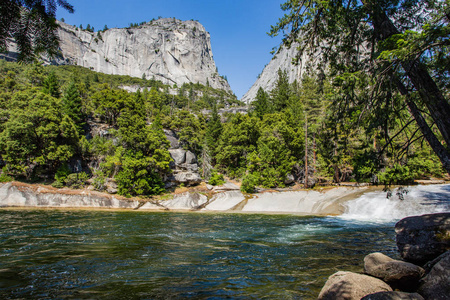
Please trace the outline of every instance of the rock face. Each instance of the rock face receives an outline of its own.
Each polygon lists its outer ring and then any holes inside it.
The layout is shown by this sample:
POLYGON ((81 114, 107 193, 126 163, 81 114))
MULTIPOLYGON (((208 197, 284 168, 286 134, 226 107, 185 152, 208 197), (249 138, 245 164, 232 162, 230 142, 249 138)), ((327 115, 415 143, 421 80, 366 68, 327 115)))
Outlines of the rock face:
POLYGON ((169 179, 172 183, 177 184, 181 183, 187 185, 194 185, 198 184, 203 180, 198 172, 199 168, 197 161, 196 155, 191 151, 180 148, 180 144, 177 135, 173 131, 169 130, 165 130, 165 134, 171 144, 169 152, 173 160, 173 164, 171 165, 173 172, 173 176, 169 179))
POLYGON ((358 300, 367 295, 379 292, 392 291, 390 286, 381 280, 376 278, 365 275, 357 274, 356 273, 340 271, 330 276, 322 289, 318 297, 319 300, 333 300, 337 299, 344 300, 358 300))
POLYGON ((17 183, 6 183, 0 186, 0 207, 53 207, 78 208, 82 207, 99 208, 109 208, 136 209, 141 204, 137 201, 123 199, 105 194, 91 191, 79 191, 54 189, 50 187, 34 186, 17 183))
POLYGON ((278 53, 274 56, 268 65, 266 65, 264 69, 256 81, 243 97, 241 101, 247 104, 251 103, 255 99, 258 89, 261 87, 267 92, 271 91, 275 86, 278 76, 278 69, 284 70, 287 72, 290 84, 296 80, 300 81, 308 66, 310 59, 304 54, 297 65, 292 65, 292 60, 295 56, 297 52, 297 45, 293 44, 289 49, 283 46, 279 49, 278 53))
POLYGON ((450 251, 448 251, 443 255, 442 255, 438 261, 432 268, 430 272, 422 279, 418 292, 427 299, 442 299, 442 300, 450 298, 450 251))
MULTIPOLYGON (((182 21, 174 19, 159 19, 135 28, 114 28, 99 32, 88 32, 67 24, 59 22, 61 27, 58 31, 60 41, 61 57, 45 63, 79 65, 101 73, 120 75, 127 75, 135 77, 160 80, 167 84, 200 83, 204 85, 208 82, 211 87, 231 91, 229 85, 226 80, 219 76, 213 57, 210 40, 210 35, 198 21, 182 21)), ((7 57, 14 57, 13 53, 9 53, 7 57)))
POLYGON ((450 249, 450 213, 439 213, 437 214, 432 214, 410 217, 403 219, 395 225, 395 229, 398 248, 403 259, 407 261, 413 262, 418 264, 422 264, 435 258, 450 249))
POLYGON ((413 264, 401 261, 395 260, 381 253, 373 253, 368 255, 364 259, 364 269, 365 273, 383 280, 394 288, 398 288, 404 291, 416 291, 420 279, 426 271, 420 267, 413 264))

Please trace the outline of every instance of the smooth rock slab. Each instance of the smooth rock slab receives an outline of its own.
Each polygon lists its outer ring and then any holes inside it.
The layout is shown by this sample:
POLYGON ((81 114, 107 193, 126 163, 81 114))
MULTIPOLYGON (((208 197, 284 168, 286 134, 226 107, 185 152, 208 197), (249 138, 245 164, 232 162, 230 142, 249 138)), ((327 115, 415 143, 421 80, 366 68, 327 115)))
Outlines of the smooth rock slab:
POLYGON ((425 271, 424 269, 411 263, 395 260, 381 253, 373 253, 368 255, 364 259, 364 269, 365 273, 383 280, 394 288, 399 288, 400 290, 412 292, 417 290, 419 280, 424 275, 425 271))
POLYGON ((193 193, 187 192, 182 194, 174 195, 173 199, 159 202, 165 207, 171 209, 187 210, 196 209, 200 207, 205 204, 208 200, 206 196, 198 193, 193 193))
POLYGON ((397 244, 401 257, 407 261, 419 264, 423 264, 434 259, 443 253, 450 249, 450 213, 438 213, 419 216, 408 217, 401 220, 395 225, 395 228, 397 244))
POLYGON ((365 296, 365 297, 361 298, 361 300, 424 300, 424 299, 420 294, 416 293, 409 293, 394 291, 390 291, 392 292, 380 292, 365 296))
POLYGON ((418 292, 426 299, 431 299, 436 300, 443 299, 450 299, 450 255, 446 253, 440 257, 442 257, 442 259, 434 265, 429 273, 422 279, 418 292))
POLYGON ((370 276, 349 272, 340 271, 330 276, 322 289, 318 297, 319 300, 358 300, 367 295, 377 293, 377 292, 392 291, 392 288, 386 283, 379 279, 370 276))

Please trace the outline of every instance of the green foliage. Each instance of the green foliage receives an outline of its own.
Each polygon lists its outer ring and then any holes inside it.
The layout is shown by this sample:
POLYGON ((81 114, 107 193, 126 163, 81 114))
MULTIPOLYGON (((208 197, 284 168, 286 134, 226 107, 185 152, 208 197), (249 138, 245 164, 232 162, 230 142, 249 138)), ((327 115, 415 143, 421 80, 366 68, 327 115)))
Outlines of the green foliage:
POLYGON ((82 100, 79 95, 77 88, 74 81, 72 81, 67 88, 64 95, 62 99, 62 111, 72 119, 75 123, 77 127, 79 132, 82 133, 82 127, 84 126, 85 114, 83 113, 83 109, 82 100))
POLYGON ((243 178, 240 190, 245 193, 254 193, 258 180, 256 176, 252 174, 246 174, 243 178))
POLYGON ((379 182, 385 184, 383 185, 402 184, 409 184, 413 182, 414 176, 414 175, 410 170, 408 166, 404 166, 397 164, 395 164, 392 168, 388 167, 384 171, 377 174, 379 182))
POLYGON ((247 163, 247 155, 255 150, 257 141, 259 137, 259 132, 257 126, 258 119, 250 117, 247 115, 238 114, 232 116, 231 121, 224 125, 223 132, 218 143, 216 159, 219 166, 222 170, 225 170, 230 177, 240 177, 245 171, 247 163))
POLYGON ((62 184, 63 184, 71 172, 67 164, 62 164, 58 169, 55 174, 55 175, 54 179, 58 182, 62 184))
POLYGON ((75 173, 69 174, 65 180, 65 183, 68 187, 76 189, 83 188, 86 184, 89 177, 85 172, 81 172, 79 173, 75 173))
POLYGON ((55 72, 51 72, 44 81, 43 84, 43 92, 55 98, 59 98, 61 94, 58 80, 55 74, 55 72))
POLYGON ((6 52, 8 48, 8 39, 14 39, 18 46, 19 60, 28 62, 33 61, 35 57, 45 53, 49 56, 55 56, 58 51, 59 41, 57 32, 56 11, 59 6, 67 10, 68 12, 73 13, 73 6, 66 1, 45 0, 47 1, 38 0, 40 1, 3 1, 1 7, 1 13, 0 18, 1 22, 0 39, 0 52, 6 52))
POLYGON ((206 142, 208 149, 210 149, 212 157, 213 155, 214 157, 217 153, 216 149, 217 147, 217 142, 222 134, 223 128, 220 118, 218 114, 216 105, 214 105, 212 113, 209 121, 207 122, 205 136, 206 134, 206 142))
POLYGON ((9 118, 3 125, 3 130, 0 134, 0 151, 9 168, 25 175, 29 178, 33 170, 30 164, 39 165, 46 165, 52 170, 62 162, 68 161, 75 153, 79 136, 74 122, 67 116, 60 115, 61 108, 60 101, 48 95, 34 91, 28 91, 23 93, 16 93, 11 100, 11 106, 9 118))
POLYGON ((256 116, 257 117, 261 119, 266 114, 270 112, 271 112, 271 103, 269 97, 269 95, 260 87, 257 92, 256 98, 255 99, 251 104, 252 107, 256 116))
POLYGON ((2 168, 2 173, 0 175, 0 182, 9 182, 14 180, 14 178, 13 177, 8 175, 7 172, 7 168, 5 167, 2 168))
POLYGON ((159 174, 151 167, 153 163, 151 159, 142 155, 142 153, 137 153, 133 155, 125 155, 122 162, 121 171, 117 174, 116 179, 118 186, 118 193, 125 196, 129 197, 133 195, 148 195, 159 194, 164 191, 164 184, 159 174))
POLYGON ((215 170, 213 170, 210 177, 208 181, 209 184, 214 186, 219 185, 223 185, 225 183, 224 176, 221 174, 217 173, 217 171, 215 170))

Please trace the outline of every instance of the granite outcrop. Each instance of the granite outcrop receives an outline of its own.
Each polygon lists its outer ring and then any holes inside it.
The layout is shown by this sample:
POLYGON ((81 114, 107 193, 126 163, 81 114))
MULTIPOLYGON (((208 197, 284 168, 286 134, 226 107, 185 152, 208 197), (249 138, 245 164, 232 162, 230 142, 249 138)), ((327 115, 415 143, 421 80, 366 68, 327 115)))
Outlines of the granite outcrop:
MULTIPOLYGON (((127 28, 114 28, 93 32, 85 30, 60 22, 58 32, 60 40, 60 55, 52 60, 44 58, 44 64, 63 65, 79 65, 101 73, 117 75, 128 75, 134 77, 159 80, 166 84, 179 86, 185 83, 198 83, 231 92, 231 88, 226 80, 218 74, 211 47, 210 35, 199 21, 181 21, 174 18, 163 18, 140 25, 127 28)), ((11 42, 9 52, 1 55, 0 57, 9 60, 13 60, 18 56, 14 54, 15 45, 11 42)))

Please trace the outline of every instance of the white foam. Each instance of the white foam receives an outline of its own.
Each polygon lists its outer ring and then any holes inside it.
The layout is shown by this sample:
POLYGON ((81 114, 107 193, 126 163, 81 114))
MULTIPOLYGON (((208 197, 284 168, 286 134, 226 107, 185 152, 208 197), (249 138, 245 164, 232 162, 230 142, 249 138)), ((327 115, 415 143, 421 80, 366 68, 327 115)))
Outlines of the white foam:
POLYGON ((376 222, 392 222, 409 216, 450 211, 450 185, 437 185, 421 186, 406 187, 407 193, 402 196, 397 195, 398 189, 392 190, 391 197, 387 197, 387 192, 380 191, 367 193, 353 200, 348 201, 345 205, 346 209, 344 214, 341 215, 341 218, 361 221, 376 222))

